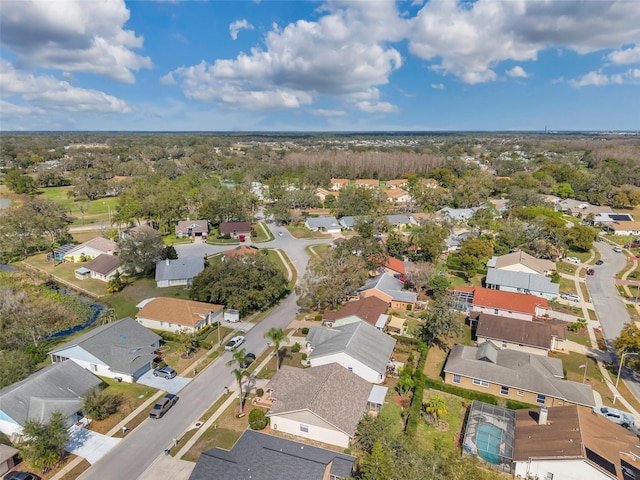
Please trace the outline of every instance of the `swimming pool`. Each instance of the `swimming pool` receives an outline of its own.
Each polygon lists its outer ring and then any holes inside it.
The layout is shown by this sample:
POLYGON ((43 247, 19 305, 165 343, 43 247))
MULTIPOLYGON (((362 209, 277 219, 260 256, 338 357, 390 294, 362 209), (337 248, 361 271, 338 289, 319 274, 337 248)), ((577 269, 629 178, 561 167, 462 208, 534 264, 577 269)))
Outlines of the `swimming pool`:
POLYGON ((501 459, 500 452, 500 445, 503 440, 503 430, 494 425, 486 423, 478 425, 476 434, 475 441, 479 455, 488 462, 494 464, 499 464, 501 459))

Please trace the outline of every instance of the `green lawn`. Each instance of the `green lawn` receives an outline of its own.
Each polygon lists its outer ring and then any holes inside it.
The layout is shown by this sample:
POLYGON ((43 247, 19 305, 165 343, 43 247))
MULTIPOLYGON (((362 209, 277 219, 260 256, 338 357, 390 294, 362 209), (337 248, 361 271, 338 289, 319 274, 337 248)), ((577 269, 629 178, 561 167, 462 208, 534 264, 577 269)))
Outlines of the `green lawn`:
POLYGON ((256 232, 256 236, 251 238, 251 242, 257 243, 266 242, 274 239, 274 238, 270 231, 263 222, 258 222, 252 225, 255 232, 256 232))
POLYGON ((571 263, 569 262, 559 261, 556 263, 556 267, 558 272, 572 275, 575 273, 576 269, 576 264, 571 263))
POLYGON ((120 292, 105 296, 100 300, 105 302, 115 310, 118 318, 129 316, 133 317, 137 314, 138 310, 136 306, 139 302, 147 298, 162 296, 187 299, 189 298, 189 291, 184 287, 179 287, 157 288, 154 280, 150 278, 134 278, 132 282, 128 285, 120 292))
POLYGON ((429 398, 433 395, 438 395, 444 398, 446 402, 446 413, 438 420, 445 423, 442 430, 438 429, 435 425, 429 424, 423 415, 418 430, 418 434, 423 440, 427 442, 431 449, 443 447, 447 450, 453 449, 456 434, 461 427, 461 423, 464 419, 464 408, 469 402, 459 397, 435 390, 425 390, 424 396, 423 400, 425 404, 429 402, 429 398))
POLYGON ((559 287, 560 285, 560 292, 561 294, 568 293, 575 293, 579 294, 582 292, 576 292, 575 286, 575 282, 571 280, 564 278, 560 278, 559 287))
POLYGON ((86 199, 76 199, 67 195, 73 189, 72 185, 68 187, 51 187, 40 189, 37 193, 46 198, 53 200, 63 208, 73 220, 72 226, 84 225, 105 222, 109 223, 110 217, 115 214, 117 205, 117 197, 106 197, 90 201, 86 199))

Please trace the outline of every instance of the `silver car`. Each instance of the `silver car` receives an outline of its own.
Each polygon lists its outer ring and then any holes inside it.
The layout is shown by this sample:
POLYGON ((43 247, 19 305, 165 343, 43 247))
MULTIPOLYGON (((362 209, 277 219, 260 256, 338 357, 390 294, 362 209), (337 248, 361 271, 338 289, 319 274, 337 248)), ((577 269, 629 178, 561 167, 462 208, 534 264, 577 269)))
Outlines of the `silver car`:
POLYGON ((633 416, 627 413, 621 411, 614 408, 606 407, 594 407, 593 409, 594 413, 600 414, 613 422, 626 428, 630 426, 635 424, 635 420, 633 416))
POLYGON ((225 346, 225 350, 230 351, 234 350, 241 345, 245 341, 245 337, 243 336, 234 336, 225 346))

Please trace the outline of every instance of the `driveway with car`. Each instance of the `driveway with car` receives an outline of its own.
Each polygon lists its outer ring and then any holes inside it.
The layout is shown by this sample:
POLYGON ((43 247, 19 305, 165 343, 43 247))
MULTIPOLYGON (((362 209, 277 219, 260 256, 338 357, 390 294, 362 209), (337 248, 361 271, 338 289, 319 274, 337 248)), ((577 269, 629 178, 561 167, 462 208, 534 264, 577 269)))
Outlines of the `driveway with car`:
POLYGON ((66 451, 84 458, 90 463, 93 464, 99 460, 121 441, 121 439, 107 436, 89 430, 74 424, 69 431, 69 438, 65 448, 66 451))
POLYGON ((188 384, 192 379, 178 376, 171 379, 167 379, 160 376, 154 376, 153 370, 149 370, 143 375, 137 379, 137 383, 140 383, 146 385, 174 394, 178 392, 188 384))

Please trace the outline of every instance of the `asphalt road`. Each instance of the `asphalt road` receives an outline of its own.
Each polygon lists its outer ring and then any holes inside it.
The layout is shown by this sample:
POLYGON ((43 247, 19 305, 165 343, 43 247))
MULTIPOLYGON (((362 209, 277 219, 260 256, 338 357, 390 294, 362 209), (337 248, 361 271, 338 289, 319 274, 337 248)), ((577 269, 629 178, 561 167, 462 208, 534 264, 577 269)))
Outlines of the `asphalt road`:
MULTIPOLYGON (((138 478, 164 450, 172 445, 173 438, 177 438, 205 412, 223 392, 225 386, 229 386, 236 381, 232 373, 233 366, 225 365, 232 357, 231 352, 225 352, 220 358, 200 373, 179 393, 179 401, 162 419, 154 420, 148 419, 130 433, 112 450, 78 478, 85 480, 96 480, 138 478)), ((242 347, 259 356, 268 348, 264 335, 271 327, 284 328, 295 318, 297 309, 295 293, 291 293, 262 320, 245 334, 246 340, 242 347)), ((299 276, 304 274, 309 258, 304 248, 311 244, 330 243, 330 240, 315 240, 307 241, 294 239, 284 228, 271 225, 275 237, 274 241, 259 244, 259 248, 279 248, 284 250, 294 264, 299 276), (278 231, 283 231, 283 235, 279 236, 278 231)), ((236 246, 217 246, 201 244, 175 245, 179 256, 214 254, 236 246)))
POLYGON ((604 241, 594 242, 594 247, 599 251, 604 264, 599 266, 594 266, 595 275, 586 277, 586 282, 605 337, 609 342, 618 337, 623 326, 631 320, 626 308, 619 295, 614 283, 615 275, 626 266, 626 258, 624 254, 614 252, 612 246, 604 241))

